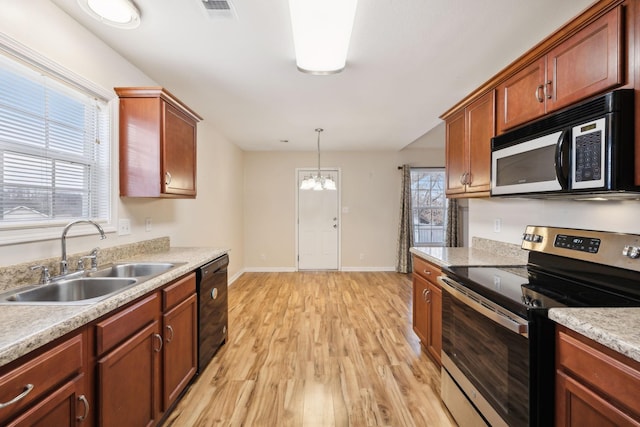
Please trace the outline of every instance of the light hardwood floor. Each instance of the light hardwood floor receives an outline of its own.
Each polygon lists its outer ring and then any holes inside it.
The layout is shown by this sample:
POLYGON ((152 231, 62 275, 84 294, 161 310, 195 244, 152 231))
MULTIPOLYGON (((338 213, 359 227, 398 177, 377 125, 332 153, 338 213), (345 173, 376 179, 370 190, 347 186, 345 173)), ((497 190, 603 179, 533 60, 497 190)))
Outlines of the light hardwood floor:
POLYGON ((439 370, 423 352, 411 326, 411 276, 395 273, 299 272, 295 273, 244 273, 229 289, 229 331, 228 340, 193 385, 166 421, 164 426, 355 426, 455 426, 454 422, 439 398, 439 370))

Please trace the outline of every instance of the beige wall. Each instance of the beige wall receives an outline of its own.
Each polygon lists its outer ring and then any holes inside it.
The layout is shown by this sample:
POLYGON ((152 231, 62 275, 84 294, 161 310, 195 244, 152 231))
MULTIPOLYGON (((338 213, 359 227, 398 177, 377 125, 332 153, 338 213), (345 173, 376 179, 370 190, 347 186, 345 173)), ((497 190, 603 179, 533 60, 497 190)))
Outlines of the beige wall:
MULTIPOLYGON (((230 276, 236 275, 244 266, 243 251, 243 181, 243 152, 223 137, 204 118, 198 126, 198 197, 194 200, 123 199, 114 197, 119 217, 131 219, 132 235, 120 236, 109 232, 107 240, 99 241, 96 236, 72 238, 68 242, 68 252, 73 253, 89 250, 98 244, 104 248, 160 236, 170 236, 173 245, 222 247, 231 249, 230 276), (152 218, 152 230, 147 233, 143 227, 146 217, 152 218)), ((162 85, 162 82, 155 82, 65 14, 47 0, 1 0, 0 29, 10 37, 110 92, 117 86, 162 85)), ((0 246, 0 264, 7 265, 61 255, 59 238, 34 243, 0 246)), ((114 189, 118 188, 117 173, 114 173, 114 189)), ((174 93, 188 105, 190 100, 174 93)), ((117 156, 114 160, 114 171, 117 171, 117 156)), ((117 145, 117 132, 112 142, 117 145)))
MULTIPOLYGON (((413 148, 397 152, 322 152, 322 168, 339 168, 341 172, 341 205, 343 210, 340 216, 341 232, 341 267, 345 269, 382 270, 394 268, 400 197, 401 174, 397 167, 407 162, 413 166, 443 167, 444 154, 442 149, 430 149, 413 148)), ((245 157, 245 191, 245 265, 248 270, 291 270, 296 268, 295 220, 296 216, 296 168, 314 168, 317 160, 316 153, 286 152, 246 152, 245 157)))

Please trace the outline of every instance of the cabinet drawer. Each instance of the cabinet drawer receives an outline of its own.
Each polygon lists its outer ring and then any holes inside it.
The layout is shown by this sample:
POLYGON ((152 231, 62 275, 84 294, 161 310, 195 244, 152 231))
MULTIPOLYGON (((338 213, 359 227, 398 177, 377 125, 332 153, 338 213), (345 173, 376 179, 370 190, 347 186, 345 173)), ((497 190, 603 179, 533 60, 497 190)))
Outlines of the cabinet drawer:
POLYGON ((179 279, 172 284, 166 287, 162 290, 163 298, 163 312, 171 308, 187 298, 196 291, 196 282, 195 273, 192 273, 180 279, 179 279))
POLYGON ((414 256, 413 261, 413 273, 418 274, 427 280, 437 285, 437 277, 441 274, 441 270, 437 267, 421 258, 414 256))
POLYGON ((28 361, 0 377, 0 402, 5 404, 21 395, 25 395, 14 403, 6 406, 0 410, 0 424, 5 425, 4 421, 10 417, 22 411, 28 406, 47 393, 50 393, 70 378, 82 372, 84 367, 83 345, 83 335, 79 334, 69 339, 40 355, 28 361))
POLYGON ((160 298, 158 293, 156 292, 140 301, 100 322, 96 326, 96 350, 98 356, 109 350, 157 318, 160 312, 160 298))
POLYGON ((557 352, 556 357, 558 369, 563 370, 574 377, 598 390, 605 395, 608 400, 614 400, 632 410, 638 415, 640 411, 637 406, 640 393, 640 363, 627 358, 597 343, 563 328, 559 328, 557 336, 557 352))

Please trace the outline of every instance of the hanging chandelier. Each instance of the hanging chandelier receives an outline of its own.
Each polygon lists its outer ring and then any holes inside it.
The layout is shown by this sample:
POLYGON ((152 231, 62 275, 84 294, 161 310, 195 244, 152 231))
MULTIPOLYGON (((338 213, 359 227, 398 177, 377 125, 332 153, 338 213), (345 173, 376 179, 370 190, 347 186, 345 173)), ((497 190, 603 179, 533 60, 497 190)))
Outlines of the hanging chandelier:
POLYGON ((315 130, 317 133, 317 142, 318 164, 317 174, 315 176, 305 177, 301 183, 300 188, 302 190, 313 190, 317 191, 326 190, 336 190, 336 186, 335 181, 332 180, 331 177, 327 176, 326 177, 321 175, 320 158, 320 134, 324 130, 321 128, 316 128, 315 130))

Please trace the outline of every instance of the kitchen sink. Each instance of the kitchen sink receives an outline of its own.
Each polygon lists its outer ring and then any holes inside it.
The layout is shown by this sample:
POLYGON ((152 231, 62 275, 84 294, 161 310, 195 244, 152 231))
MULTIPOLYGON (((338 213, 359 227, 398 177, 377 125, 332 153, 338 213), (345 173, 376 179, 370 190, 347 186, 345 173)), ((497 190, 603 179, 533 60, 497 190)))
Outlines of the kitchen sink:
POLYGON ((29 305, 84 305, 96 302, 135 286, 185 263, 181 262, 124 262, 105 266, 95 271, 77 272, 54 279, 51 283, 23 287, 0 294, 0 305, 24 304, 29 305))
POLYGON ((142 262, 138 263, 129 263, 115 264, 111 266, 100 269, 94 272, 88 273, 92 277, 114 277, 118 278, 123 277, 137 277, 154 276, 165 272, 175 267, 177 264, 173 263, 155 262, 142 262))
POLYGON ((138 283, 138 280, 134 278, 116 278, 83 277, 71 279, 61 280, 50 284, 42 285, 21 291, 15 291, 11 293, 3 295, 1 301, 20 303, 49 303, 86 304, 95 300, 105 298, 110 295, 126 289, 138 283))

